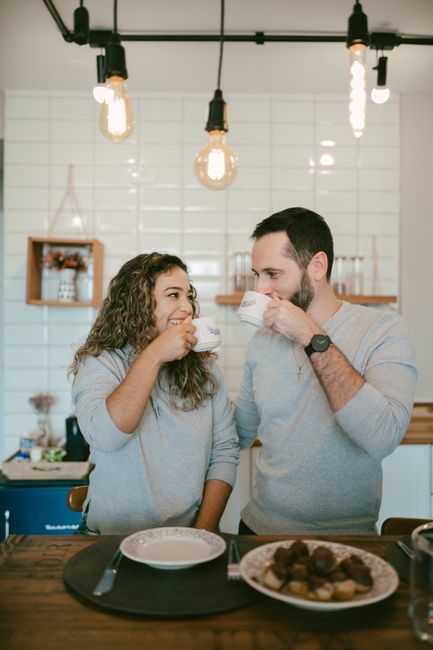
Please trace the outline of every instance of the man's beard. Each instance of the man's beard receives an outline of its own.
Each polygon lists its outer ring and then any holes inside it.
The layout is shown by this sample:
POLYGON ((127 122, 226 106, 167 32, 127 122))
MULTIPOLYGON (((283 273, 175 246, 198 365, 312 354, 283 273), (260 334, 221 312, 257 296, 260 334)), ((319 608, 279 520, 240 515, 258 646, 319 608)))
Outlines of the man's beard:
POLYGON ((290 302, 301 309, 306 312, 308 307, 313 299, 314 297, 314 289, 306 270, 303 270, 301 279, 300 288, 290 299, 290 302))

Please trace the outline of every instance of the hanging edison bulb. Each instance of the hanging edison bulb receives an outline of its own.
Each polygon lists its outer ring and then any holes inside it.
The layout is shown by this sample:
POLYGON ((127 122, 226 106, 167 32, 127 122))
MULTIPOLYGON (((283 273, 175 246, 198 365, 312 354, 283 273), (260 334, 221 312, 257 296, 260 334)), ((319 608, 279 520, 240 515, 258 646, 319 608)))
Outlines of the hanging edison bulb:
POLYGON ((225 0, 220 0, 221 7, 220 28, 220 47, 217 80, 217 88, 212 99, 209 103, 209 113, 205 129, 209 135, 209 140, 206 146, 196 154, 194 168, 197 179, 208 188, 216 190, 224 189, 230 185, 236 177, 238 160, 226 143, 225 137, 228 129, 226 105, 220 88, 223 56, 225 0))
POLYGON ((387 67, 387 57, 382 55, 378 60, 377 66, 374 67, 373 70, 377 70, 377 85, 372 89, 371 94, 371 98, 374 103, 378 104, 382 104, 386 102, 390 96, 390 92, 386 85, 387 67))
POLYGON ((365 127, 365 121, 366 99, 367 95, 366 90, 366 75, 365 56, 366 46, 358 44, 350 48, 351 61, 350 72, 350 92, 349 111, 350 121, 354 134, 357 138, 361 136, 365 127))
POLYGON ((101 106, 99 117, 99 126, 102 133, 108 138, 116 143, 121 142, 130 136, 133 130, 133 125, 134 121, 131 103, 125 81, 128 76, 126 67, 125 54, 124 48, 119 43, 115 42, 109 45, 106 50, 105 85, 105 92, 101 106))
POLYGON ((93 96, 96 101, 101 104, 104 102, 106 93, 105 83, 105 69, 106 63, 104 54, 99 54, 96 59, 97 67, 97 83, 93 89, 93 96))
POLYGON ((346 44, 350 54, 350 85, 349 118, 354 134, 357 138, 361 136, 365 127, 366 94, 366 70, 365 59, 366 51, 370 42, 368 30, 368 20, 366 15, 362 10, 362 6, 358 0, 356 0, 352 13, 348 21, 348 28, 346 44))
POLYGON ((371 94, 371 98, 374 103, 379 104, 383 104, 388 100, 390 96, 390 92, 388 88, 386 87, 384 88, 380 87, 376 87, 372 89, 371 94))
POLYGON ((209 114, 207 123, 205 129, 209 134, 209 139, 207 144, 196 154, 195 159, 194 170, 197 178, 202 184, 211 189, 224 189, 232 183, 237 174, 238 159, 226 143, 226 134, 228 130, 226 115, 226 104, 223 98, 221 90, 217 89, 212 100, 209 104, 209 114))
POLYGON ((237 171, 237 159, 225 141, 225 131, 211 131, 209 134, 209 140, 207 145, 196 154, 194 168, 196 176, 202 184, 211 189, 223 189, 230 185, 236 177, 237 171))
POLYGON ((105 89, 105 96, 100 108, 99 123, 100 129, 103 134, 114 142, 121 142, 131 135, 133 128, 133 114, 131 104, 126 85, 123 78, 119 77, 112 77, 106 80, 105 89))

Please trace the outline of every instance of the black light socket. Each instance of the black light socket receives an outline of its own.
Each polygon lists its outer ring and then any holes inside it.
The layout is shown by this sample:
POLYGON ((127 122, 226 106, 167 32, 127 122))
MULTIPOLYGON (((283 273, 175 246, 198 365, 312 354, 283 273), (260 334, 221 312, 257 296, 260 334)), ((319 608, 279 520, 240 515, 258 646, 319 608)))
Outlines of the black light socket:
POLYGON ((105 56, 106 60, 105 71, 105 78, 109 78, 115 76, 125 79, 129 78, 126 66, 125 48, 119 43, 110 43, 107 47, 105 56))
POLYGON ((101 84, 105 82, 105 72, 106 60, 105 55, 99 54, 96 59, 97 65, 97 80, 98 84, 101 84))
POLYGON ((378 59, 378 65, 373 68, 373 70, 377 70, 378 75, 377 76, 377 86, 382 87, 386 86, 387 70, 387 57, 383 56, 378 59))
POLYGON ((357 2, 356 3, 353 8, 353 12, 348 20, 348 27, 346 43, 347 43, 347 48, 357 44, 368 46, 370 41, 368 29, 368 20, 367 15, 363 12, 361 3, 357 2))
POLYGON ((81 45, 87 44, 89 41, 89 14, 87 9, 83 6, 77 8, 74 12, 74 26, 73 41, 78 44, 81 45))
POLYGON ((209 109, 208 118, 205 129, 207 132, 216 131, 222 131, 227 132, 228 130, 226 103, 223 98, 222 91, 218 89, 215 91, 213 99, 209 103, 209 109))

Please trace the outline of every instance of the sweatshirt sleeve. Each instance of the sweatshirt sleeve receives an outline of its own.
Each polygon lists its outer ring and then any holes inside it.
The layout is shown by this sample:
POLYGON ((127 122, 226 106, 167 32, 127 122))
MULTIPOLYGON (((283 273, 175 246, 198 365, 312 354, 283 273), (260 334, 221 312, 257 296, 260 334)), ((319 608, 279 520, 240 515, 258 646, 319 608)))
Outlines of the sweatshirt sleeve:
POLYGON ((366 382, 350 401, 335 414, 338 423, 349 437, 371 457, 380 461, 394 450, 400 442, 406 431, 409 423, 413 404, 417 372, 414 362, 414 356, 407 337, 402 319, 387 333, 373 350, 363 373, 366 382))
POLYGON ((233 419, 233 410, 224 383, 221 371, 215 365, 213 371, 218 383, 217 391, 212 400, 212 411, 213 425, 212 448, 209 464, 206 476, 206 480, 213 479, 221 480, 233 486, 236 478, 237 466, 239 462, 239 443, 233 419))
POLYGON ((89 444, 100 451, 111 452, 127 443, 131 438, 131 434, 126 434, 119 430, 113 422, 107 410, 106 399, 118 386, 124 380, 125 372, 120 359, 116 359, 114 351, 113 353, 102 353, 97 357, 89 356, 82 362, 76 375, 72 387, 72 399, 80 429, 84 437, 89 444))

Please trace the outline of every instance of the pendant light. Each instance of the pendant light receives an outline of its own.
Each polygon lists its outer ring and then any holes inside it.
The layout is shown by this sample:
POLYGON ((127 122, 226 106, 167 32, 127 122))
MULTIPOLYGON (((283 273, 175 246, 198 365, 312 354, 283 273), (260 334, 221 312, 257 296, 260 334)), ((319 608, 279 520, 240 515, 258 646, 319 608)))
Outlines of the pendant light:
POLYGON ((368 21, 366 14, 362 12, 362 4, 357 0, 353 8, 353 12, 348 21, 348 29, 346 42, 350 55, 350 91, 349 114, 350 121, 354 134, 357 138, 361 136, 365 127, 366 87, 366 71, 365 56, 369 44, 368 21))
POLYGON ((106 93, 105 82, 105 67, 106 63, 104 54, 98 54, 97 57, 97 83, 94 87, 93 92, 94 99, 101 104, 104 102, 106 93))
POLYGON ((387 57, 383 56, 383 51, 381 56, 378 60, 377 65, 372 69, 377 71, 377 85, 372 89, 371 94, 371 98, 374 103, 379 104, 383 104, 388 100, 390 96, 390 92, 388 88, 386 83, 387 75, 387 57))
POLYGON ((206 146, 196 154, 194 168, 197 179, 208 188, 216 190, 224 189, 230 185, 236 177, 238 160, 226 143, 225 136, 228 130, 226 103, 220 87, 224 38, 224 0, 221 0, 221 14, 220 47, 217 84, 213 99, 209 102, 209 113, 205 129, 209 135, 209 140, 206 146))
POLYGON ((133 113, 127 87, 124 82, 128 77, 126 66, 125 50, 121 44, 117 32, 117 0, 114 0, 114 17, 113 40, 107 45, 105 53, 105 96, 101 106, 99 118, 99 126, 102 133, 115 143, 121 142, 131 135, 133 128, 133 113))

